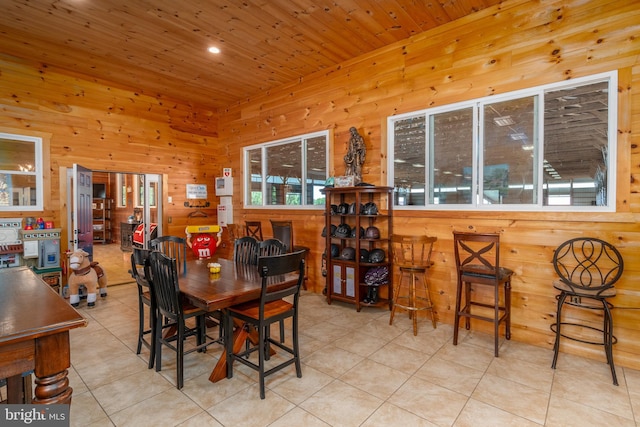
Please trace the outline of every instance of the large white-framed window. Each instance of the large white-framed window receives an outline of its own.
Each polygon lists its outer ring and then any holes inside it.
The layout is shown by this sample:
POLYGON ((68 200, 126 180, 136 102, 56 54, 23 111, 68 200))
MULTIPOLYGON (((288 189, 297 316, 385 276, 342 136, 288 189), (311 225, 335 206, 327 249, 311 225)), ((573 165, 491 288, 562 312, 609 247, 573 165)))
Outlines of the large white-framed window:
POLYGON ((244 208, 257 208, 266 207, 270 208, 283 207, 310 208, 324 206, 325 196, 319 191, 324 187, 327 177, 329 153, 329 131, 321 131, 264 143, 243 148, 243 163, 246 172, 243 177, 244 199, 244 208))
POLYGON ((33 136, 5 133, 0 133, 0 211, 43 211, 43 143, 42 138, 33 136))
POLYGON ((615 211, 617 124, 617 72, 611 72, 404 114, 388 118, 389 164, 389 184, 395 188, 395 206, 401 209, 552 211, 615 211))

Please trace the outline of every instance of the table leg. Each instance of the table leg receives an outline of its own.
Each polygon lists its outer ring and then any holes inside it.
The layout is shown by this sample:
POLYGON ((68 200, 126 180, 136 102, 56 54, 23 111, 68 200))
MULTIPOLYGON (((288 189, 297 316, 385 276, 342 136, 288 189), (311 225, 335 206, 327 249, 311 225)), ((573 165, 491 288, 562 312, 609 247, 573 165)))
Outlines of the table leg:
MULTIPOLYGON (((223 351, 209 378, 210 382, 215 382, 219 381, 227 376, 227 358, 226 351, 223 351)), ((234 353, 239 352, 242 348, 249 334, 243 323, 237 323, 235 325, 235 329, 233 332, 233 349, 234 353)), ((225 332, 225 339, 232 334, 226 333, 225 332)))
POLYGON ((35 386, 33 403, 40 404, 71 404, 72 389, 69 385, 68 374, 67 370, 70 366, 70 351, 69 332, 67 331, 58 334, 41 337, 36 339, 35 360, 35 386))
MULTIPOLYGON (((234 319, 233 344, 233 352, 237 353, 241 351, 247 339, 254 345, 256 345, 258 341, 258 332, 254 329, 248 330, 247 325, 237 319, 234 319)), ((226 351, 223 351, 209 378, 210 382, 217 382, 227 377, 227 358, 226 351)), ((270 352, 271 355, 275 354, 275 350, 271 347, 270 352)), ((225 338, 231 335, 225 330, 225 338)))

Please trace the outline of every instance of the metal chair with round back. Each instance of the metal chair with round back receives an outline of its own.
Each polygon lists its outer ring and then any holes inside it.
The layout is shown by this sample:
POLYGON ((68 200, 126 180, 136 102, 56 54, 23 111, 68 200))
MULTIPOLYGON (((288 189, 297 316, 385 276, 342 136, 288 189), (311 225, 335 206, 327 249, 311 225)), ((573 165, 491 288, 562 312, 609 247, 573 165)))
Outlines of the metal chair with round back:
MULTIPOLYGON (((608 300, 616 295, 615 284, 621 277, 624 267, 623 259, 619 251, 611 244, 598 238, 581 237, 565 241, 554 251, 553 266, 560 279, 553 281, 553 287, 561 293, 557 297, 556 323, 551 325, 551 330, 555 332, 554 354, 552 368, 556 369, 561 337, 584 343, 603 346, 611 372, 614 386, 618 384, 614 363, 612 346, 618 341, 613 334, 613 320, 611 312, 613 306, 608 300), (588 319, 581 323, 575 320, 562 322, 562 313, 565 306, 588 310, 588 313, 602 312, 602 328, 590 325, 588 319), (589 336, 588 331, 595 331, 603 334, 599 339, 589 336), (562 332, 562 326, 568 326, 571 333, 562 332), (586 330, 583 334, 575 333, 576 328, 586 330)), ((577 319, 573 312, 572 318, 577 319)))

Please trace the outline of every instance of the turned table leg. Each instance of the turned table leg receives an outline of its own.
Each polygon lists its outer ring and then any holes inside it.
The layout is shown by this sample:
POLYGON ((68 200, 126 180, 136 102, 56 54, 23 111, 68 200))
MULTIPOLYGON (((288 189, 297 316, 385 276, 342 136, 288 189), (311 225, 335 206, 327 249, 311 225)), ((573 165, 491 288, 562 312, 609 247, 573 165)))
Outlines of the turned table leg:
POLYGON ((35 360, 35 386, 33 403, 42 404, 71 404, 72 389, 69 385, 68 374, 68 369, 70 366, 70 351, 69 332, 67 331, 61 333, 42 337, 36 339, 35 360))

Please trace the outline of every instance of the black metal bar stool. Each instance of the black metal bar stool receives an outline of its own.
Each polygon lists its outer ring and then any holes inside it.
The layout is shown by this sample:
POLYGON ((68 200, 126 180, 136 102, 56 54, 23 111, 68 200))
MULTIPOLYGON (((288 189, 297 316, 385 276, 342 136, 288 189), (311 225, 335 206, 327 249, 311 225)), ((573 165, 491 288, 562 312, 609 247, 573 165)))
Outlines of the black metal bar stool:
POLYGON ((413 333, 417 336, 417 312, 424 310, 429 311, 434 329, 436 326, 436 317, 434 311, 434 305, 430 295, 428 281, 428 270, 432 265, 431 256, 433 244, 437 241, 436 237, 425 236, 391 235, 394 264, 399 267, 400 279, 395 286, 393 304, 390 316, 390 325, 392 324, 396 308, 406 309, 413 322, 413 333), (403 280, 406 276, 409 280, 407 290, 408 294, 401 295, 403 280), (419 296, 415 284, 419 282, 424 290, 424 296, 419 296))
POLYGON ((596 238, 585 238, 581 237, 568 240, 560 245, 554 253, 553 262, 554 268, 560 279, 553 282, 554 288, 560 291, 557 304, 556 323, 551 325, 551 330, 555 332, 554 354, 552 368, 556 369, 561 337, 584 343, 604 346, 607 362, 610 367, 614 385, 618 385, 613 356, 613 345, 618 341, 613 334, 613 320, 611 312, 613 305, 606 300, 617 295, 614 285, 622 275, 624 267, 623 258, 617 249, 611 244, 596 238), (572 322, 562 322, 562 309, 566 305, 581 309, 593 310, 602 312, 602 329, 584 323, 572 322), (602 338, 598 340, 587 337, 583 334, 561 332, 561 326, 565 326, 598 332, 602 334, 602 338))

